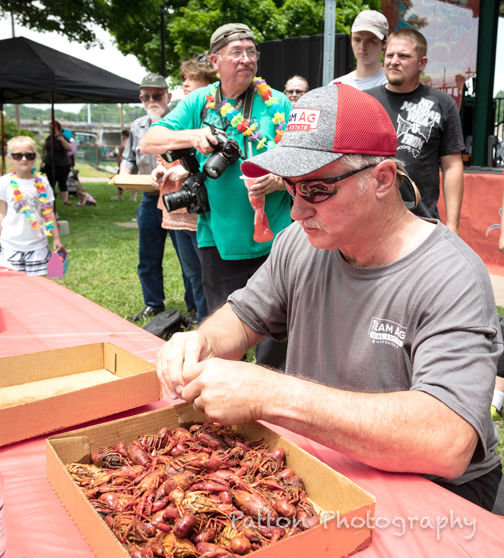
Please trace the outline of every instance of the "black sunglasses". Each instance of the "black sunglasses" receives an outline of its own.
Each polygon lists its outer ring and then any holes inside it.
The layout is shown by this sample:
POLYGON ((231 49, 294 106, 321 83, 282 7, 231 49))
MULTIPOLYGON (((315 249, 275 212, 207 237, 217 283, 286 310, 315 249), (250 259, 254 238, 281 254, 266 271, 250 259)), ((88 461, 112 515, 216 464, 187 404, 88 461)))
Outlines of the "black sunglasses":
POLYGON ((165 93, 155 93, 151 95, 147 94, 138 96, 142 102, 147 102, 152 99, 154 101, 160 101, 165 93))
POLYGON ((286 92, 284 93, 289 94, 303 94, 307 92, 303 90, 292 89, 289 89, 284 91, 286 92))
POLYGON ((36 156, 36 152, 27 152, 23 153, 9 153, 10 156, 16 161, 20 161, 25 156, 26 160, 31 161, 35 160, 36 156))
POLYGON ((325 201, 337 193, 337 189, 332 189, 327 187, 369 168, 376 166, 376 164, 369 164, 361 168, 350 171, 336 177, 331 177, 298 182, 291 184, 286 178, 284 181, 286 188, 291 197, 294 198, 298 195, 304 200, 310 203, 315 204, 325 201))

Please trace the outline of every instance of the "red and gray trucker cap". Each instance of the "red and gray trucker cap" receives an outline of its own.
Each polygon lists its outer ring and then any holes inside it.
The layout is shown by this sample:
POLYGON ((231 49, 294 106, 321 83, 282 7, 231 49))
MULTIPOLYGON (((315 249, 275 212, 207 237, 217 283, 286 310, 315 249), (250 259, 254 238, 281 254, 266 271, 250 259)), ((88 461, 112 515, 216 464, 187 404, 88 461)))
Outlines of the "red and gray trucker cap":
POLYGON ((302 176, 313 172, 335 161, 345 154, 363 154, 393 157, 396 153, 397 137, 395 129, 385 109, 376 99, 366 93, 344 84, 336 83, 310 91, 301 97, 293 107, 284 135, 276 148, 246 160, 240 166, 244 175, 252 177, 261 176, 269 172, 284 177, 302 176))

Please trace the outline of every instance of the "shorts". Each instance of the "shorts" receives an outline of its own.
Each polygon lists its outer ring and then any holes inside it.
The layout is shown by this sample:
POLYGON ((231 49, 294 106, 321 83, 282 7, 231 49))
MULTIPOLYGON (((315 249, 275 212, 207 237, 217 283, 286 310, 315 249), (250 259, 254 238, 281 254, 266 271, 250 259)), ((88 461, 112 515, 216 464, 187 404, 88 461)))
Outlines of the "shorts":
POLYGON ((47 275, 47 266, 51 253, 48 245, 47 247, 31 250, 23 251, 10 249, 3 246, 0 251, 0 267, 7 267, 19 271, 23 271, 30 275, 47 275))

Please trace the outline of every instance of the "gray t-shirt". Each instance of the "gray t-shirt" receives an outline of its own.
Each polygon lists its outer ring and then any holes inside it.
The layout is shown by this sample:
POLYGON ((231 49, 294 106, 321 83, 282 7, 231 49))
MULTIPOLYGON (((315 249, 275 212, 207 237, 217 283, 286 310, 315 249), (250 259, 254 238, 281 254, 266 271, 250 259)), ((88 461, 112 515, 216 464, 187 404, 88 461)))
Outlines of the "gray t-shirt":
POLYGON ((499 459, 495 452, 497 434, 489 412, 495 379, 497 361, 502 349, 493 294, 488 274, 480 258, 460 239, 439 222, 429 237, 412 253, 391 265, 375 268, 359 268, 348 264, 337 250, 314 249, 300 225, 295 223, 278 235, 269 258, 244 287, 228 297, 234 312, 257 332, 280 339, 288 338, 286 372, 340 388, 370 392, 393 392, 413 389, 426 392, 444 403, 471 424, 478 434, 479 441, 471 463, 463 476, 445 482, 461 484, 486 473, 498 465, 499 459))
POLYGON ((330 84, 335 84, 339 82, 345 84, 349 85, 359 90, 364 91, 381 85, 385 85, 388 81, 383 68, 379 72, 372 76, 364 78, 357 78, 355 74, 355 70, 349 73, 339 77, 333 80, 330 84))

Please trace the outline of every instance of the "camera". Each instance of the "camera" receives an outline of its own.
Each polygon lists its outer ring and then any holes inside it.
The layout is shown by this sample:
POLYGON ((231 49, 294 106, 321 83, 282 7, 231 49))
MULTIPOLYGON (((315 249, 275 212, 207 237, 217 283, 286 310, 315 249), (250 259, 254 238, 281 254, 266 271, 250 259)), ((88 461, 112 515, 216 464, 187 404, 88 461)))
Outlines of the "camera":
POLYGON ((231 164, 237 161, 242 155, 238 142, 232 138, 228 138, 224 132, 216 128, 213 125, 209 125, 211 129, 213 136, 217 139, 217 143, 212 154, 205 163, 203 169, 206 175, 214 179, 220 177, 226 168, 231 164))
POLYGON ((210 208, 208 202, 207 190, 204 184, 205 177, 203 173, 199 172, 199 164, 192 149, 182 149, 181 150, 171 151, 170 154, 172 160, 180 159, 182 166, 189 172, 189 176, 185 179, 179 190, 163 195, 163 202, 167 211, 172 211, 185 207, 189 213, 193 213, 198 214, 207 212, 210 208))
POLYGON ((183 167, 187 170, 189 174, 178 191, 163 195, 163 202, 168 212, 185 207, 189 213, 204 213, 210 210, 207 192, 204 182, 206 176, 214 179, 220 177, 227 167, 238 160, 242 155, 238 142, 234 139, 228 138, 224 132, 209 124, 217 143, 212 154, 203 165, 203 172, 199 172, 199 163, 192 149, 182 149, 168 152, 172 161, 179 159, 183 167))

